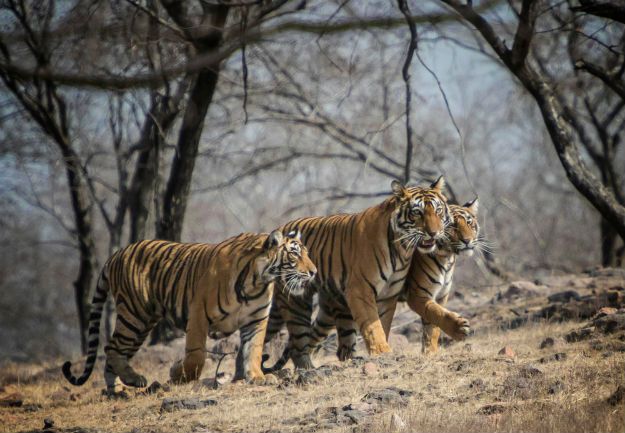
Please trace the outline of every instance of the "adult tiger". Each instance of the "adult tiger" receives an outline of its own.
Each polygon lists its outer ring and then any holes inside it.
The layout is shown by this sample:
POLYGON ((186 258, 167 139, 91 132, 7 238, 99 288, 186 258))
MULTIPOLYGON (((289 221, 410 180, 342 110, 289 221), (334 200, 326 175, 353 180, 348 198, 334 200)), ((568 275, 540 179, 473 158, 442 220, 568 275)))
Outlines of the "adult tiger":
POLYGON ((453 215, 454 223, 449 235, 449 241, 445 247, 441 248, 435 254, 421 255, 414 255, 412 268, 407 279, 405 289, 409 307, 421 316, 423 325, 422 344, 422 351, 426 354, 435 354, 438 350, 438 343, 441 329, 451 337, 457 340, 461 340, 468 334, 469 328, 468 324, 459 330, 455 325, 460 318, 458 314, 445 308, 452 286, 452 279, 457 255, 471 256, 476 248, 480 247, 479 228, 477 217, 479 202, 477 198, 461 206, 450 204, 450 209, 453 215))
MULTIPOLYGON (((303 243, 308 247, 311 258, 317 265, 319 271, 310 288, 318 290, 320 303, 327 299, 340 304, 349 315, 349 320, 355 319, 370 354, 374 355, 390 351, 386 336, 393 318, 395 302, 389 302, 389 309, 379 309, 378 305, 397 298, 402 289, 415 249, 425 254, 435 251, 437 244, 445 235, 445 228, 453 222, 443 192, 445 180, 441 177, 429 187, 404 187, 398 180, 391 183, 393 195, 379 204, 359 213, 303 218, 285 224, 281 230, 301 230, 303 243)), ((266 337, 267 342, 279 327, 274 324, 285 320, 289 331, 289 342, 288 351, 297 367, 310 368, 312 294, 310 290, 305 297, 288 299, 277 294, 272 311, 273 323, 266 337)))
POLYGON ((114 332, 106 349, 105 380, 109 390, 114 389, 118 377, 126 386, 145 387, 148 381, 128 364, 158 320, 164 316, 186 332, 185 358, 175 363, 170 370, 171 379, 177 383, 199 378, 205 359, 205 345, 208 332, 228 335, 240 329, 241 344, 236 361, 236 379, 259 380, 263 378, 260 362, 268 315, 271 304, 275 281, 279 280, 282 286, 296 294, 317 272, 297 231, 284 236, 278 229, 270 234, 241 234, 217 244, 189 244, 155 240, 134 243, 116 252, 104 265, 93 300, 89 322, 88 355, 83 374, 77 378, 71 374, 71 362, 65 362, 62 372, 72 385, 81 385, 89 378, 95 363, 99 341, 99 331, 102 308, 110 290, 117 314, 114 332))
MULTIPOLYGON (((449 206, 454 222, 448 228, 446 237, 441 238, 437 250, 428 254, 414 253, 402 296, 406 298, 410 307, 421 316, 423 324, 422 347, 424 353, 432 354, 437 352, 441 328, 453 339, 462 340, 469 332, 469 323, 457 314, 444 308, 450 293, 457 255, 472 255, 474 250, 479 244, 479 226, 477 220, 478 198, 462 206, 450 204, 449 206)), ((337 356, 341 361, 353 357, 356 346, 356 328, 348 309, 336 299, 319 298, 319 311, 312 328, 311 346, 315 346, 325 339, 336 325, 338 344, 337 356)), ((396 299, 392 298, 378 301, 379 311, 394 311, 396 299)), ((281 368, 288 360, 288 356, 284 355, 272 369, 281 368)), ((387 338, 389 329, 385 329, 387 338)))

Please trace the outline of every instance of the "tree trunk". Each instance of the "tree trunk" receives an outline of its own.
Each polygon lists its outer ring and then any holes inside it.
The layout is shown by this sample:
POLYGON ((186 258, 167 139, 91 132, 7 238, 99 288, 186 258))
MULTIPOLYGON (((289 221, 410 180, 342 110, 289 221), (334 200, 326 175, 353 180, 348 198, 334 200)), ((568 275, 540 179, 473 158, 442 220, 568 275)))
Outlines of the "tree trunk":
MULTIPOLYGON (((180 241, 195 162, 197 155, 205 118, 216 88, 219 76, 219 65, 215 64, 211 69, 202 70, 195 78, 186 107, 179 135, 175 154, 163 199, 163 205, 161 217, 157 224, 156 233, 156 238, 174 241, 180 241)), ((228 7, 219 6, 214 8, 210 20, 211 31, 199 39, 193 41, 194 45, 201 55, 216 50, 221 42, 224 25, 228 14, 228 7)), ((152 333, 150 340, 150 345, 169 340, 175 335, 173 329, 165 320, 161 320, 152 333)))

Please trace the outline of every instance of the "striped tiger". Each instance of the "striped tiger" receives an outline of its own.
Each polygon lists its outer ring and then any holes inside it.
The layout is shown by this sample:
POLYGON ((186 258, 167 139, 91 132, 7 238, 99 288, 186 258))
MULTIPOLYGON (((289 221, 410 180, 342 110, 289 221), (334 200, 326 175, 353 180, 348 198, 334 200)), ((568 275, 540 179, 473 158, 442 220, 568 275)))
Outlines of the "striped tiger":
MULTIPOLYGON (((480 246, 479 227, 477 220, 478 202, 477 198, 461 206, 450 204, 449 208, 454 222, 447 229, 447 236, 439 238, 437 251, 426 254, 418 252, 413 255, 411 267, 401 296, 407 298, 411 308, 421 314, 424 327, 422 342, 422 349, 427 354, 437 353, 441 326, 452 338, 462 341, 470 331, 468 322, 453 312, 444 310, 452 285, 452 279, 457 255, 472 255, 474 250, 480 246), (430 314, 433 308, 443 309, 443 314, 435 315, 430 314), (433 300, 436 306, 423 306, 433 300)), ((338 339, 337 352, 338 358, 343 361, 352 358, 356 350, 357 336, 357 328, 348 307, 341 299, 319 296, 319 311, 313 324, 309 343, 313 352, 326 337, 336 326, 338 339)), ((312 312, 312 305, 302 308, 302 298, 288 304, 294 316, 304 316, 312 312)), ((377 302, 381 317, 387 311, 394 311, 397 298, 377 302)), ((291 349, 288 347, 275 365, 263 370, 269 372, 282 368, 288 361, 291 349)), ((279 313, 272 307, 268 328, 274 329, 282 324, 279 313)), ((308 368, 309 366, 295 364, 299 368, 308 368)), ((286 303, 280 296, 277 302, 286 303)), ((300 321, 304 318, 298 317, 300 321)))
POLYGON ((269 234, 241 234, 217 244, 179 243, 157 240, 134 243, 114 253, 103 267, 93 299, 89 322, 88 351, 84 372, 79 378, 72 375, 70 361, 63 365, 63 374, 72 385, 82 385, 89 377, 95 364, 99 342, 99 331, 103 305, 110 291, 117 314, 113 335, 105 349, 106 357, 104 376, 108 390, 114 390, 119 379, 126 386, 143 387, 147 385, 146 378, 134 371, 129 362, 153 327, 162 318, 166 318, 186 333, 185 357, 174 364, 169 372, 172 381, 179 383, 197 379, 200 375, 205 361, 205 345, 208 334, 229 335, 240 329, 241 344, 236 360, 235 379, 262 380, 261 361, 262 347, 275 284, 295 295, 302 291, 304 285, 314 277, 316 271, 298 232, 294 231, 285 236, 278 229, 269 234))
POLYGON ((341 306, 351 321, 353 316, 371 356, 391 351, 386 338, 393 316, 397 298, 403 287, 413 254, 417 250, 424 254, 435 252, 438 242, 445 237, 445 230, 453 221, 443 192, 444 180, 442 176, 428 187, 405 187, 398 181, 391 182, 392 195, 381 203, 359 213, 297 219, 282 226, 282 230, 299 230, 302 234, 302 239, 319 271, 306 296, 292 299, 277 294, 272 311, 272 324, 265 338, 267 342, 280 327, 275 324, 285 322, 289 332, 289 342, 287 351, 298 368, 309 368, 313 366, 310 358, 311 342, 316 339, 311 333, 312 300, 314 291, 318 292, 320 304, 331 301, 341 306))
POLYGON ((449 205, 454 218, 454 224, 450 232, 448 246, 439 249, 437 253, 425 255, 414 255, 412 268, 406 283, 405 289, 409 307, 421 316, 423 325, 422 344, 422 350, 426 355, 435 354, 438 350, 438 343, 441 329, 453 339, 461 340, 470 332, 469 323, 456 313, 450 311, 445 308, 452 286, 452 281, 457 255, 471 256, 476 248, 480 248, 479 227, 477 216, 479 202, 477 198, 461 206, 449 205), (458 322, 466 324, 458 328, 458 322))

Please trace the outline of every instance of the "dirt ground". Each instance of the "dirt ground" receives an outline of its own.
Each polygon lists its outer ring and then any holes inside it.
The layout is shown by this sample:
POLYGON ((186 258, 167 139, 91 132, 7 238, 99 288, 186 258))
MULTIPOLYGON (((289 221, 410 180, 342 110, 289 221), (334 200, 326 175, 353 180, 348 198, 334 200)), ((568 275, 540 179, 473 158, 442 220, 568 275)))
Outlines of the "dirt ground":
MULTIPOLYGON (((625 432, 625 270, 605 269, 583 274, 544 278, 466 290, 459 289, 449 307, 468 316, 475 332, 464 342, 445 342, 437 357, 423 357, 419 343, 420 328, 414 314, 405 308, 398 310, 391 339, 394 353, 370 360, 365 355, 343 364, 335 358, 331 344, 314 359, 319 368, 304 373, 287 368, 261 386, 228 381, 235 368, 231 355, 220 365, 220 376, 214 380, 218 357, 210 354, 200 382, 178 386, 166 385, 170 364, 183 354, 183 340, 177 340, 170 345, 142 348, 134 361, 137 370, 164 385, 151 390, 128 390, 128 399, 103 396, 103 363, 100 359, 90 380, 83 387, 71 387, 60 373, 61 359, 46 365, 0 364, 0 432, 55 432, 303 432, 323 431, 346 432, 410 431, 447 432, 500 431, 625 432)), ((231 339, 213 344, 209 349, 228 351, 234 343, 231 339)), ((271 351, 278 352, 281 344, 275 344, 271 351)))

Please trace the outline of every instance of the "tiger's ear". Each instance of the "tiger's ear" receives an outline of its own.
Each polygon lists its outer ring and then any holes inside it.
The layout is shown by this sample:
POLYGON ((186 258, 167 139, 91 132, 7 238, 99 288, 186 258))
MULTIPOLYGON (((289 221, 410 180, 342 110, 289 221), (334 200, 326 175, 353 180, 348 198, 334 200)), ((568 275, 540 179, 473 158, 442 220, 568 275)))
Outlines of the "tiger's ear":
POLYGON ((464 204, 463 207, 467 209, 472 215, 477 216, 477 214, 479 206, 479 198, 477 197, 472 200, 464 204))
POLYGON ((287 235, 288 238, 294 239, 298 241, 301 241, 301 231, 299 230, 291 230, 287 235))
POLYGON ((399 198, 403 198, 405 195, 405 188, 403 184, 399 181, 394 179, 391 183, 391 188, 393 192, 394 195, 399 198))
POLYGON ((283 236, 282 232, 278 230, 273 230, 269 235, 265 241, 263 245, 263 249, 266 251, 280 244, 283 240, 283 236))
POLYGON ((443 175, 441 175, 437 180, 430 185, 430 187, 438 192, 442 192, 445 186, 445 181, 443 175))

